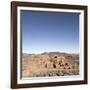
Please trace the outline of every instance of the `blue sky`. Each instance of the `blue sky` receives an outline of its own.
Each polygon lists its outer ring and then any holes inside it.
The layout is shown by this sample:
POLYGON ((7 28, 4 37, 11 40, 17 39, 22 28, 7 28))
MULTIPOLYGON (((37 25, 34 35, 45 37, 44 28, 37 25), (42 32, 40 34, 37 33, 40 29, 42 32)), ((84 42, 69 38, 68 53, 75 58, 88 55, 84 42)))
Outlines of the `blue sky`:
POLYGON ((79 53, 79 13, 73 13, 57 12, 40 11, 35 11, 21 10, 21 16, 22 24, 21 22, 22 34, 22 52, 25 53, 34 53, 51 52, 55 52, 55 51, 71 53, 79 53))

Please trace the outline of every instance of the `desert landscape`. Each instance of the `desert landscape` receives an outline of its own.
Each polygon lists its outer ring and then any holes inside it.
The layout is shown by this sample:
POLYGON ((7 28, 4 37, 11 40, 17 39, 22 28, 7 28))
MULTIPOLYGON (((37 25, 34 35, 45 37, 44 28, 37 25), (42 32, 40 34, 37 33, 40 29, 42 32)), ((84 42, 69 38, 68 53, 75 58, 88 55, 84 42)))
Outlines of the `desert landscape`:
POLYGON ((21 62, 22 66, 22 70, 21 72, 22 74, 22 78, 25 77, 44 77, 59 76, 66 76, 75 75, 79 75, 79 54, 72 54, 57 52, 43 52, 45 53, 37 54, 29 54, 23 53, 22 56, 22 64, 21 62))
POLYGON ((23 10, 21 14, 22 23, 21 24, 22 28, 21 43, 22 53, 21 58, 21 66, 20 71, 21 69, 21 74, 20 74, 22 78, 33 77, 43 77, 68 76, 79 75, 80 71, 79 66, 80 66, 79 59, 79 40, 79 13, 58 12, 46 11, 34 11, 30 10, 25 11, 23 10))

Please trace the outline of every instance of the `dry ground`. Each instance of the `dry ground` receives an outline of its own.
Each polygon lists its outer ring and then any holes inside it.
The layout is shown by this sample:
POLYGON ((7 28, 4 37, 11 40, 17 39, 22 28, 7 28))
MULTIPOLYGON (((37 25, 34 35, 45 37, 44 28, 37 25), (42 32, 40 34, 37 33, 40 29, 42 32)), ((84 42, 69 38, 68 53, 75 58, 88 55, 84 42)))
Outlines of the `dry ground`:
POLYGON ((50 53, 45 53, 34 55, 36 54, 22 54, 22 77, 40 77, 55 76, 59 76, 74 75, 79 75, 79 55, 77 54, 70 54, 55 52, 48 52, 50 53))

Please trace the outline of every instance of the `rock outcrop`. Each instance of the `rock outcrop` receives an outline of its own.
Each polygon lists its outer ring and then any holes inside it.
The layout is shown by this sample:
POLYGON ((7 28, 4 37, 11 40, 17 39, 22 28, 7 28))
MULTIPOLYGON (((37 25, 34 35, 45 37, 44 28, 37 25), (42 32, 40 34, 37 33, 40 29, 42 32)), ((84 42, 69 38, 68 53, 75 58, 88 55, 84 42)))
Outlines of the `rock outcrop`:
MULTIPOLYGON (((22 63, 22 77, 38 77, 53 76, 58 76, 73 75, 77 75, 79 74, 79 57, 78 60, 77 59, 78 63, 76 63, 73 57, 71 56, 73 55, 71 55, 67 57, 63 55, 55 54, 51 55, 46 53, 44 54, 42 54, 31 57, 31 55, 29 58, 29 56, 26 58, 27 57, 23 58, 22 63)), ((74 56, 76 59, 75 55, 74 56)))

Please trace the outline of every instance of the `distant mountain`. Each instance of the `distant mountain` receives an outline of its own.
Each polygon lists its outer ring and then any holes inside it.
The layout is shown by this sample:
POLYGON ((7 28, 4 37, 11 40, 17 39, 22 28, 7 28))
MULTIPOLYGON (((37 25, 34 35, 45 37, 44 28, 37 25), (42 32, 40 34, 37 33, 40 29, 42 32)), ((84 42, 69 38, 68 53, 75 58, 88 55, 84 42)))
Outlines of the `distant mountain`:
POLYGON ((25 53, 22 54, 23 57, 29 56, 33 56, 37 57, 39 55, 47 55, 51 56, 51 57, 55 55, 59 56, 63 56, 67 58, 67 59, 70 58, 68 59, 72 58, 76 59, 74 58, 78 59, 79 58, 79 54, 73 54, 61 52, 43 52, 45 53, 37 54, 25 53))

